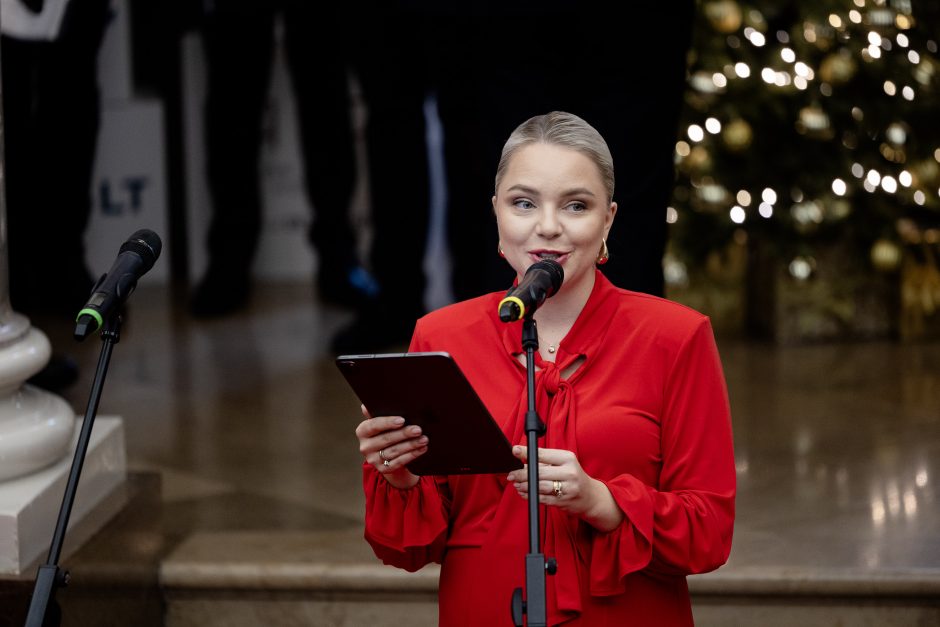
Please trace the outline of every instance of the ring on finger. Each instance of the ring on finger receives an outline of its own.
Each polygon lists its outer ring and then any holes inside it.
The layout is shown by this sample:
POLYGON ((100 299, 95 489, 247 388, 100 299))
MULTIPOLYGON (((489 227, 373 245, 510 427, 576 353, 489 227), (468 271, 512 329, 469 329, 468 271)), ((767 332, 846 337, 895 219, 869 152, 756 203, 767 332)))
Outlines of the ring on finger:
POLYGON ((564 494, 562 482, 558 480, 554 480, 552 483, 553 489, 553 493, 556 498, 561 498, 564 494))
POLYGON ((385 456, 385 449, 381 449, 379 452, 379 456, 383 462, 383 465, 386 467, 390 466, 390 462, 391 460, 385 456))

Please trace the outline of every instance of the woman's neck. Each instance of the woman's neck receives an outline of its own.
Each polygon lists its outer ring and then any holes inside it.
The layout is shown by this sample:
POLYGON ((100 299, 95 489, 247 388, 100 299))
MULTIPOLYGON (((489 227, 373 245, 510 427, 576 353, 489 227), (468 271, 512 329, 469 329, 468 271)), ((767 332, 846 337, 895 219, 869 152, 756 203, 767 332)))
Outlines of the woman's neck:
POLYGON ((535 320, 543 327, 561 330, 565 333, 571 328, 583 309, 593 290, 596 278, 594 273, 589 273, 580 283, 569 285, 563 284, 562 288, 554 295, 545 301, 534 315, 535 320))

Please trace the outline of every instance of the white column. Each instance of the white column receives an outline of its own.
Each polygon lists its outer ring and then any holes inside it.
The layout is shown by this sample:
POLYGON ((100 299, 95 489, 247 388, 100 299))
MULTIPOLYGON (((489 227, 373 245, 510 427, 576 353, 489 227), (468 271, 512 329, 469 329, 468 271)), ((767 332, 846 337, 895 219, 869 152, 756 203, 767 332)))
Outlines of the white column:
POLYGON ((0 481, 30 473, 58 461, 65 455, 74 430, 75 414, 68 404, 61 398, 24 382, 39 371, 48 363, 51 353, 50 343, 43 333, 31 327, 27 318, 13 311, 10 303, 8 285, 9 278, 5 183, 5 157, 3 153, 3 119, 0 111, 0 481))
MULTIPOLYGON (((8 243, 2 108, 0 108, 0 575, 20 575, 33 569, 49 551, 76 444, 78 427, 75 412, 62 398, 24 382, 48 363, 51 353, 50 341, 40 330, 31 327, 29 320, 12 309, 9 296, 8 243)), ((107 417, 95 423, 69 524, 71 546, 77 547, 120 509, 126 501, 123 486, 127 474, 121 418, 107 417)))

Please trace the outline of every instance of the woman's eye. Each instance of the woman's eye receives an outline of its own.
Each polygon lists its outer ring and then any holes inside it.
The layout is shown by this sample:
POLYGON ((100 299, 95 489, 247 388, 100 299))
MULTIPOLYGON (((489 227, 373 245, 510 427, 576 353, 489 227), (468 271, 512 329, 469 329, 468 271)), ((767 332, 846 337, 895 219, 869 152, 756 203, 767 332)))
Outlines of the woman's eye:
POLYGON ((526 210, 534 208, 535 206, 533 203, 526 199, 518 199, 513 202, 514 206, 519 209, 526 210))
POLYGON ((575 202, 568 205, 567 208, 568 210, 573 212, 578 213, 585 211, 588 207, 583 203, 579 202, 575 202))

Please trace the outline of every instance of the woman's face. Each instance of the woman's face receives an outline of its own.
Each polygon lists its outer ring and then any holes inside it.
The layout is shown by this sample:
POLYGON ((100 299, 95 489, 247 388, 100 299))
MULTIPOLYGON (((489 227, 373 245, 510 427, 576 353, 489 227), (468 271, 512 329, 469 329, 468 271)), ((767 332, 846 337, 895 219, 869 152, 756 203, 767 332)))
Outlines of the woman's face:
POLYGON ((544 143, 535 143, 521 147, 511 159, 493 199, 501 246, 507 260, 521 279, 530 265, 541 259, 553 259, 562 265, 565 277, 562 290, 571 292, 577 285, 592 286, 596 259, 613 221, 618 205, 607 202, 607 193, 597 166, 589 157, 573 149, 544 143))

